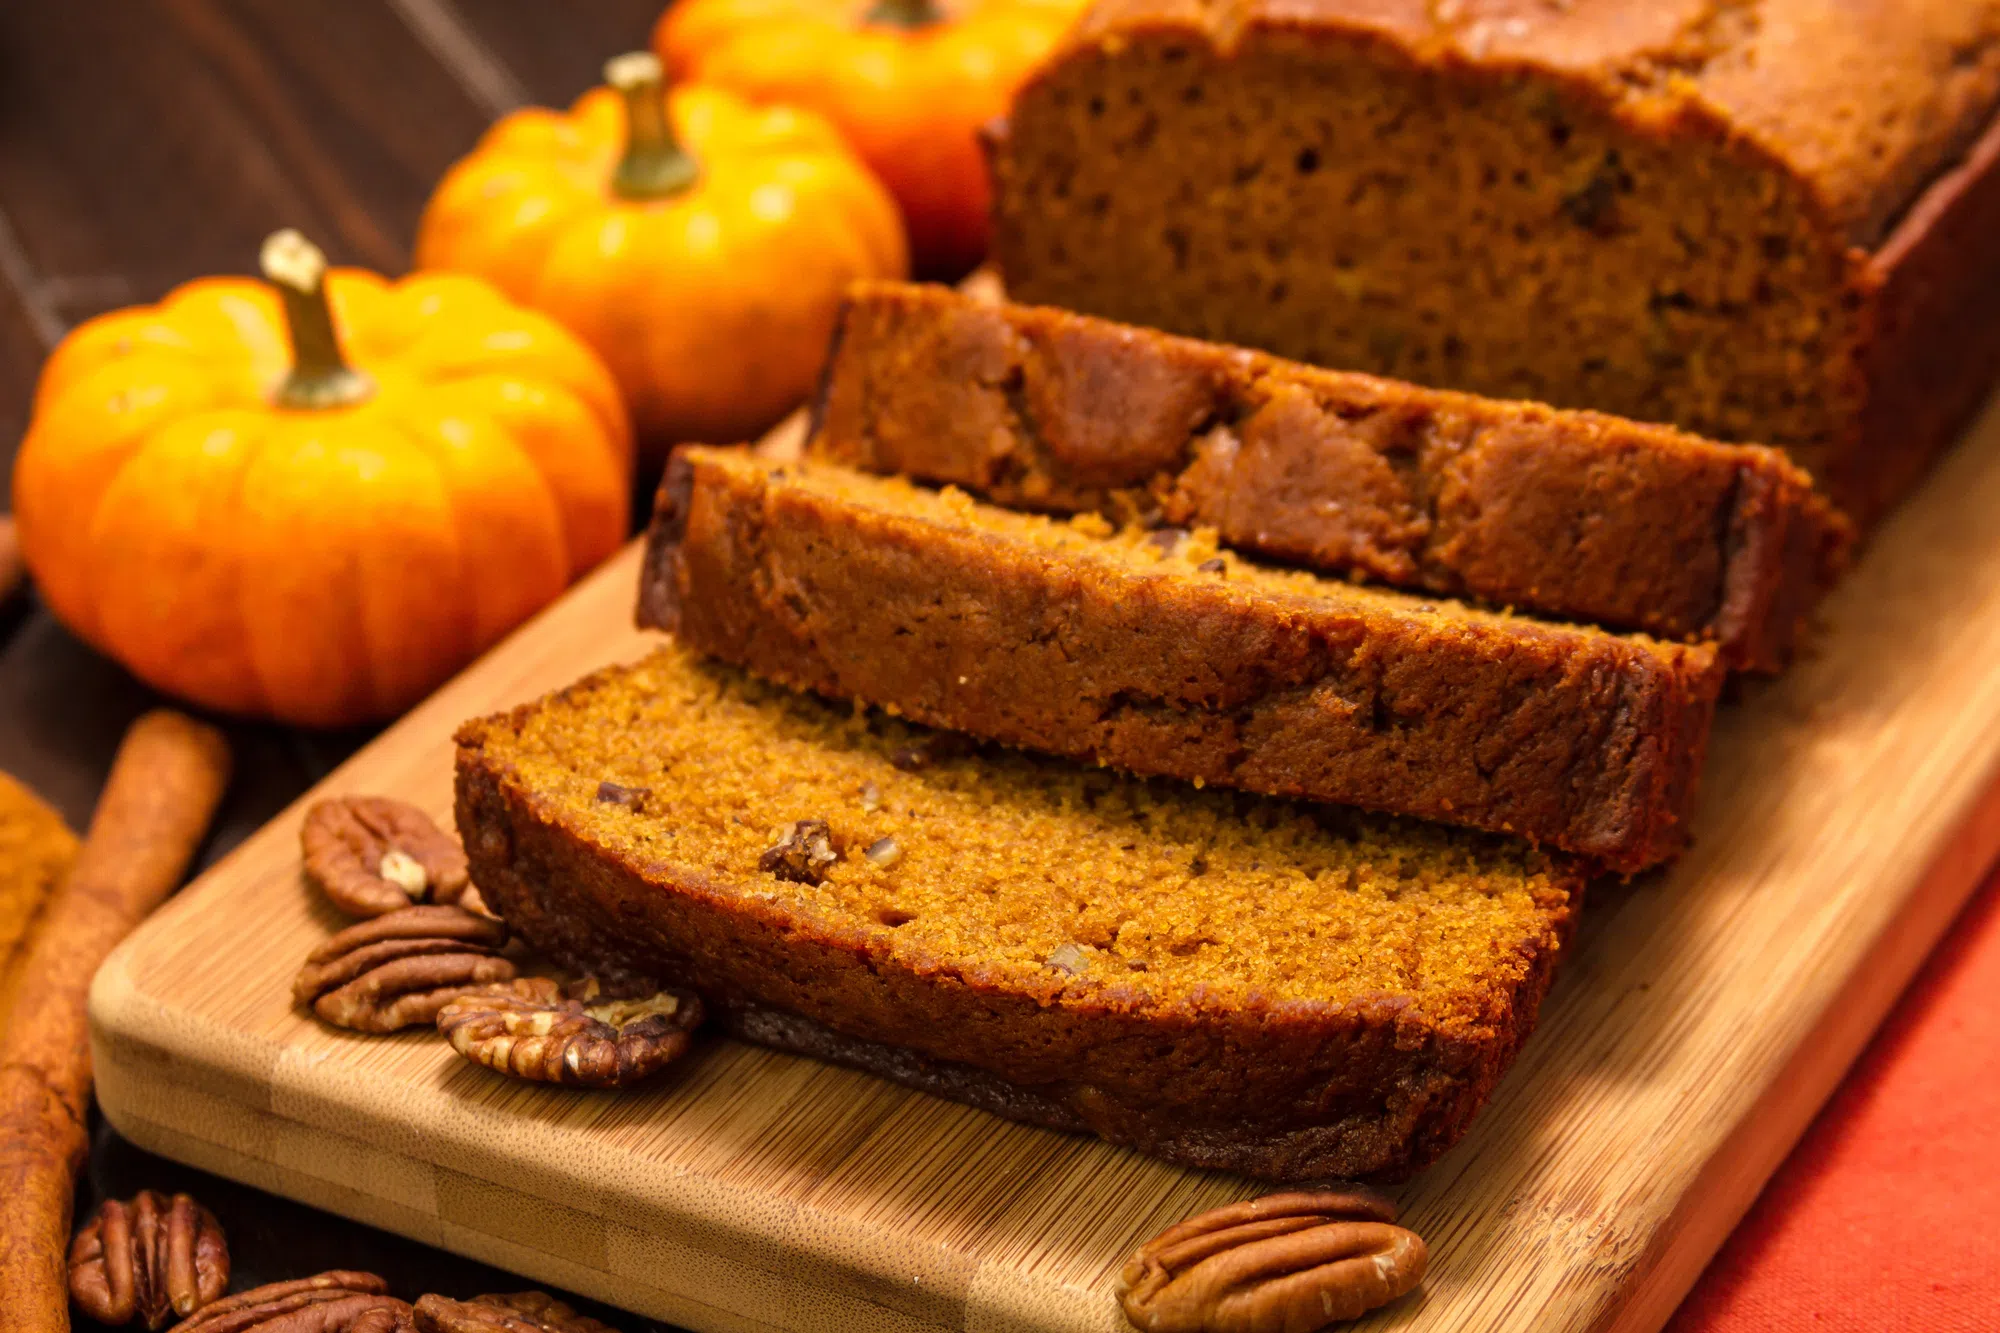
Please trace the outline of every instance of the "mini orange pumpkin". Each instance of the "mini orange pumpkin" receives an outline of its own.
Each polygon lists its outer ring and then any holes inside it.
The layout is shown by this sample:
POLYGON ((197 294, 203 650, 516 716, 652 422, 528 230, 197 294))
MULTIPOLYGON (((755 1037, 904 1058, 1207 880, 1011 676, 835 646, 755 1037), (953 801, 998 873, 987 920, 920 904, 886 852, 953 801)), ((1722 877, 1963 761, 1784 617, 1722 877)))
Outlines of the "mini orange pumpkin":
POLYGON ((1006 113, 1017 86, 1065 34, 1083 6, 1079 0, 814 0, 679 0, 662 15, 653 40, 671 75, 732 88, 754 99, 810 106, 830 117, 888 186, 902 208, 918 269, 932 277, 956 277, 980 262, 987 250, 990 185, 977 133, 984 124, 1006 113))
POLYGON ((265 284, 233 277, 190 282, 158 304, 109 313, 74 330, 46 362, 12 482, 22 551, 48 605, 72 629, 157 688, 218 710, 311 725, 343 725, 403 711, 620 544, 630 512, 631 433, 615 383, 588 349, 547 317, 514 306, 481 280, 424 274, 393 285, 363 271, 334 270, 297 233, 279 232, 264 247, 265 284))
POLYGON ((587 91, 567 114, 532 108, 504 117, 443 180, 425 210, 416 243, 419 266, 473 272, 564 323, 599 352, 618 380, 650 452, 683 440, 739 441, 760 435, 804 399, 818 372, 842 294, 853 279, 904 274, 908 260, 895 204, 825 120, 807 111, 752 107, 728 91, 686 85, 664 93, 658 60, 644 52, 617 58, 606 67, 612 87, 587 91))

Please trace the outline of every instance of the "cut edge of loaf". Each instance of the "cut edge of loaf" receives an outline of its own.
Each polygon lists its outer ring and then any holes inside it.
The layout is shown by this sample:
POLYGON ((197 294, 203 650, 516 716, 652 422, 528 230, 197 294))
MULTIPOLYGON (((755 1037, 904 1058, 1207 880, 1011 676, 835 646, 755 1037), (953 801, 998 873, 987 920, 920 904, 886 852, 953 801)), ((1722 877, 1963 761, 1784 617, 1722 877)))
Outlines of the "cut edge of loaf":
POLYGON ((1629 875, 1681 851, 1724 669, 1711 648, 1541 621, 1249 563, 1199 534, 1175 534, 1172 546, 1087 516, 1064 524, 812 460, 772 464, 739 450, 684 446, 669 460, 642 568, 637 621, 779 683, 1015 745, 1143 773, 1405 814, 1543 841, 1629 875))
POLYGON ((1496 400, 1317 367, 1048 307, 993 301, 934 285, 873 281, 849 288, 813 407, 807 452, 869 470, 964 487, 999 504, 1053 513, 1088 512, 1214 527, 1230 547, 1384 583, 1676 639, 1716 642, 1731 667, 1774 673, 1787 662, 1818 601, 1847 565, 1854 529, 1782 450, 1716 442, 1670 428, 1591 412, 1496 400))

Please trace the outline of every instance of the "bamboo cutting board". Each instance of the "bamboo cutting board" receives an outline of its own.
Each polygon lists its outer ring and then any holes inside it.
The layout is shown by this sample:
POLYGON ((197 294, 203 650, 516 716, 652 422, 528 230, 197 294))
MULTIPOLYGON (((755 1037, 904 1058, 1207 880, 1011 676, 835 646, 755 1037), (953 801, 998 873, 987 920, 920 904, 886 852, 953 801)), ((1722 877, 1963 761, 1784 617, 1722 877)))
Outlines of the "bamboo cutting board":
MULTIPOLYGON (((300 802, 177 898, 106 963, 91 995, 99 1095, 111 1123, 144 1148, 695 1330, 1113 1331, 1124 1327, 1110 1291, 1120 1261, 1137 1242, 1192 1211, 1263 1191, 1239 1179, 1177 1170, 1092 1141, 1016 1125, 839 1069, 717 1040, 642 1094, 568 1093, 508 1082, 463 1062, 430 1032, 374 1039, 328 1029, 289 1007, 289 984, 304 954, 341 922, 299 882, 300 802)), ((1433 1265, 1422 1290, 1365 1325, 1406 1330, 1653 1330, 1660 1326, 1821 1103, 2000 847, 2000 411, 1992 413, 1882 535, 1830 606, 1818 653, 1778 682, 1751 682, 1719 719, 1691 853, 1669 872, 1599 891, 1534 1038, 1467 1140, 1400 1193, 1406 1220, 1430 1241, 1433 1265)), ((638 555, 630 549, 329 777, 320 792, 390 793, 448 814, 453 726, 646 650, 629 623, 638 555)))

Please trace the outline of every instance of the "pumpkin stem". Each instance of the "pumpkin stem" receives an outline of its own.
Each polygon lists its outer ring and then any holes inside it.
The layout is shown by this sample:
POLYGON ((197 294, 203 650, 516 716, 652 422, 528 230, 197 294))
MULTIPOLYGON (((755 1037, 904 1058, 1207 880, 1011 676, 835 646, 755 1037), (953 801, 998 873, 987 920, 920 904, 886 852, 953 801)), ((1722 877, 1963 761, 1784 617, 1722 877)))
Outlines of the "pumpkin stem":
POLYGON ((921 29, 944 21, 945 15, 933 0, 878 0, 864 16, 864 23, 910 30, 921 29))
POLYGON ((612 189, 620 198, 632 201, 660 200, 680 193, 692 186, 700 174, 697 162, 677 140, 667 113, 662 64, 653 53, 640 50, 612 58, 603 69, 606 83, 623 95, 627 108, 625 149, 612 178, 612 189))
POLYGON ((293 350, 293 365, 273 396, 279 406, 297 409, 321 409, 348 406, 366 399, 375 388, 368 376, 348 365, 339 347, 324 286, 326 259, 320 250, 296 230, 285 229, 268 236, 259 255, 263 274, 281 296, 293 350))

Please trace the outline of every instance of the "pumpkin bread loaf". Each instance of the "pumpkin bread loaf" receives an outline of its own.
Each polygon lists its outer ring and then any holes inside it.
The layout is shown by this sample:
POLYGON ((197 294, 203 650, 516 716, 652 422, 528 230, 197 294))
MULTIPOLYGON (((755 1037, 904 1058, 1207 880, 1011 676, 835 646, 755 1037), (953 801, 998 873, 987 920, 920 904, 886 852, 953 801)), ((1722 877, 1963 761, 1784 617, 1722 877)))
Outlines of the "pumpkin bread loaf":
POLYGON ((1852 529, 1780 450, 1730 445, 1603 415, 1497 401, 1328 370, 1056 310, 984 301, 940 286, 869 282, 850 291, 817 405, 811 452, 858 467, 966 487, 1003 505, 1210 526, 1232 547, 1389 583, 1681 639, 1715 641, 1729 666, 1774 671, 1784 664, 1811 608, 1842 567, 1852 529))
POLYGON ((601 672, 534 705, 465 725, 458 734, 456 817, 482 897, 533 947, 592 975, 693 987, 737 1034, 847 1064, 1028 1122, 1087 1132, 1184 1164, 1278 1179, 1403 1176, 1433 1160, 1461 1136, 1528 1034, 1585 887, 1577 862, 1518 841, 1348 810, 1191 787, 997 750, 777 688, 673 646, 638 665, 601 672))
POLYGON ((995 259, 1013 296, 1348 369, 1676 424, 1707 436, 1786 446, 1865 527, 1911 484, 1978 403, 2000 363, 2000 47, 2000 8, 1986 0, 1582 0, 1534 5, 1512 0, 1102 0, 1023 90, 991 147, 996 191, 995 259))
POLYGON ((1355 805, 1527 836, 1630 873, 1679 850, 1722 673, 1713 650, 1528 619, 1292 571, 1260 568, 1216 548, 1211 534, 1174 529, 1117 531, 1095 514, 1058 522, 822 462, 770 463, 738 450, 683 448, 668 463, 642 577, 640 620, 784 685, 883 707, 924 723, 1138 772, 1355 805))

